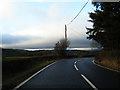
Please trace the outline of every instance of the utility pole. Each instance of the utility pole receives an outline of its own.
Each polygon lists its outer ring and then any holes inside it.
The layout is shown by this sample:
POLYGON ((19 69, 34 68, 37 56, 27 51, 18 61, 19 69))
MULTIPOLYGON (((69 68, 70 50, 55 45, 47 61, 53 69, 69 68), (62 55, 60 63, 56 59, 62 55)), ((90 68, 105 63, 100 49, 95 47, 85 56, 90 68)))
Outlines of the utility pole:
POLYGON ((67 40, 67 27, 65 23, 65 40, 67 40))

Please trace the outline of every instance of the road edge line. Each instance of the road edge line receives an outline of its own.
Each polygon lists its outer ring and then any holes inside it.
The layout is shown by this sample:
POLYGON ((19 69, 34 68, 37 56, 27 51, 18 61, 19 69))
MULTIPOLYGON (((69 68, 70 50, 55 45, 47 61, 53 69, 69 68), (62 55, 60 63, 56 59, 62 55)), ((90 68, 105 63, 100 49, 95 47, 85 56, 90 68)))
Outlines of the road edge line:
POLYGON ((57 62, 54 62, 50 64, 41 69, 35 73, 25 80, 12 89, 13 90, 17 90, 19 88, 31 79, 38 74, 50 66, 56 63, 57 62))
POLYGON ((93 85, 82 73, 81 75, 85 80, 94 90, 99 90, 94 86, 96 85, 93 85))
POLYGON ((120 73, 120 71, 115 70, 104 66, 100 65, 96 63, 95 64, 95 60, 91 61, 94 62, 92 63, 102 68, 112 71, 120 73))

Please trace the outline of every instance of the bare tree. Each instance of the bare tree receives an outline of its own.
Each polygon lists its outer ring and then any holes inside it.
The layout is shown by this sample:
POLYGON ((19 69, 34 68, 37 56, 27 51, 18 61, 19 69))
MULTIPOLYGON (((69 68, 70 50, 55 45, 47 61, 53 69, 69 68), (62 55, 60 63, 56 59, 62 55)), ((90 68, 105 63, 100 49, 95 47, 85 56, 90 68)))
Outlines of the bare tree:
POLYGON ((68 48, 70 43, 69 42, 67 39, 62 39, 56 43, 54 49, 57 54, 62 57, 65 57, 67 53, 67 48, 68 48))

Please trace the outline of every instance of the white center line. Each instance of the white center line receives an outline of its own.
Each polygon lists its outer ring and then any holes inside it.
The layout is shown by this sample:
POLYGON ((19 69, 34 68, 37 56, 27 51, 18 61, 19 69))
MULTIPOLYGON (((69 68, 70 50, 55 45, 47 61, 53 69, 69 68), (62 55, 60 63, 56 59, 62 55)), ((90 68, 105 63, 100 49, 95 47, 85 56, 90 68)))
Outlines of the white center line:
POLYGON ((78 72, 78 69, 76 65, 74 65, 75 68, 78 72))
POLYGON ((75 65, 77 62, 78 61, 75 61, 75 65))
POLYGON ((76 65, 77 61, 75 61, 74 64, 75 69, 78 71, 78 69, 76 65))
POLYGON ((94 86, 96 85, 93 85, 82 73, 81 75, 87 82, 94 90, 99 90, 94 86))

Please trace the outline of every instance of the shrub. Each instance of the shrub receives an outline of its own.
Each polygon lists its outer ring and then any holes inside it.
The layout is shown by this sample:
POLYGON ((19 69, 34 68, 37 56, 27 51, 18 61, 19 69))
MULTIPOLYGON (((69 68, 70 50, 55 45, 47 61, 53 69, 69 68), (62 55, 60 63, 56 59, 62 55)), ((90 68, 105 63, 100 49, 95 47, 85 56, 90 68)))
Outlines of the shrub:
POLYGON ((66 53, 68 46, 69 48, 69 41, 65 39, 62 39, 56 43, 54 49, 57 54, 58 55, 62 57, 65 57, 67 53, 67 51, 66 53))

